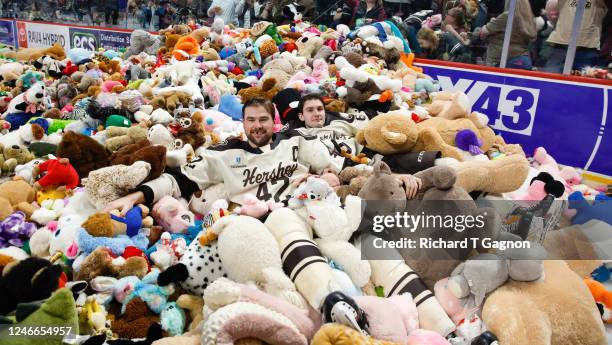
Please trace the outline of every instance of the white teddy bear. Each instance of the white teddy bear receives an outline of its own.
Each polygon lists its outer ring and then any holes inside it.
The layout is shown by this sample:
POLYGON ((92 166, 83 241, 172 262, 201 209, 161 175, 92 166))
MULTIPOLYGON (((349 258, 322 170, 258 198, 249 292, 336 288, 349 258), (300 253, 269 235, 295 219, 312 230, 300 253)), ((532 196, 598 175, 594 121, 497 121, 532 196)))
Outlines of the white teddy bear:
POLYGON ((15 172, 16 176, 21 176, 26 182, 31 183, 33 182, 32 175, 32 171, 33 173, 34 166, 41 164, 46 160, 43 159, 35 159, 33 160, 28 162, 24 164, 17 165, 15 169, 15 172))
POLYGON ((38 224, 45 225, 54 220, 57 220, 61 215, 65 205, 64 199, 48 199, 43 201, 40 208, 34 211, 31 217, 31 219, 38 223, 38 224))
POLYGON ((315 176, 311 176, 294 191, 288 202, 288 207, 294 209, 300 208, 312 201, 319 200, 338 207, 341 205, 340 199, 338 196, 325 180, 315 176))

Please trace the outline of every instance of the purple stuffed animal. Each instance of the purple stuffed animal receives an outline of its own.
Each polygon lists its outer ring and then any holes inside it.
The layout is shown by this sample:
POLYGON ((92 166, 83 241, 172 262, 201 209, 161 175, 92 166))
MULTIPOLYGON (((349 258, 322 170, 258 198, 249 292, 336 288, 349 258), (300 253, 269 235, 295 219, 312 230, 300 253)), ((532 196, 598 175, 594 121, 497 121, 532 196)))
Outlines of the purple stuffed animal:
POLYGON ((476 155, 483 154, 483 152, 480 147, 481 147, 483 143, 481 139, 477 137, 476 133, 469 129, 464 129, 457 132, 455 140, 457 148, 466 151, 470 152, 472 155, 476 155))
POLYGON ((20 211, 17 211, 5 218, 0 224, 0 248, 12 246, 22 247, 24 242, 28 240, 37 229, 36 225, 30 222, 26 222, 26 217, 24 213, 20 211))

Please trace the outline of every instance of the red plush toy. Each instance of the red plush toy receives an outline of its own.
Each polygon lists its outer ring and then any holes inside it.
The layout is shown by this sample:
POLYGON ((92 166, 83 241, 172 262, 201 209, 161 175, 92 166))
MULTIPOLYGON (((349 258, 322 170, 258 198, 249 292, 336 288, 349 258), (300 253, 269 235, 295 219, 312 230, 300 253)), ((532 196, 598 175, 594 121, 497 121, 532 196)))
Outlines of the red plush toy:
POLYGON ((69 61, 66 66, 62 71, 63 74, 69 76, 73 74, 74 72, 78 71, 78 66, 71 64, 73 63, 69 61))
POLYGON ((35 178, 44 172, 48 172, 33 185, 37 190, 48 186, 65 186, 67 190, 71 190, 77 187, 80 181, 79 176, 76 170, 69 162, 68 158, 62 158, 58 159, 52 159, 37 165, 33 171, 33 177, 35 178))

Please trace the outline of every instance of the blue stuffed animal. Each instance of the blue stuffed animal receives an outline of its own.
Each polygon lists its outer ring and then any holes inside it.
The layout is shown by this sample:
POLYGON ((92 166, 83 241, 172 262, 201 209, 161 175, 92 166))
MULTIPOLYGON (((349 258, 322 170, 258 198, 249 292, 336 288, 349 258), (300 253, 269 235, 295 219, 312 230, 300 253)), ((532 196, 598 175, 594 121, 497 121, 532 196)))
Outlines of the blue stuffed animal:
POLYGON ((71 60, 73 64, 77 65, 87 60, 90 60, 93 56, 93 52, 85 49, 83 48, 71 48, 66 54, 66 56, 71 60))
POLYGON ((79 249, 86 255, 94 251, 96 248, 101 246, 109 248, 115 255, 121 256, 127 246, 133 246, 145 251, 147 248, 149 241, 147 237, 146 232, 141 230, 136 236, 131 237, 131 238, 125 235, 120 235, 116 237, 95 237, 89 234, 86 230, 81 228, 78 233, 78 240, 77 240, 79 249))
POLYGON ((602 193, 596 196, 596 197, 592 205, 584 197, 581 192, 577 191, 568 196, 569 205, 568 208, 576 210, 576 214, 571 221, 573 225, 581 225, 593 219, 602 221, 608 224, 612 224, 612 198, 609 197, 602 193))
POLYGON ((147 274, 141 280, 134 276, 125 277, 120 279, 114 284, 113 293, 115 297, 122 305, 121 313, 124 313, 127 305, 131 300, 138 297, 147 304, 150 310, 160 315, 161 327, 172 336, 181 335, 185 327, 186 321, 185 312, 174 302, 168 302, 168 297, 175 292, 174 285, 172 284, 162 287, 157 284, 157 279, 161 270, 154 268, 147 274))
POLYGON ((416 92, 427 91, 428 93, 440 91, 440 86, 437 82, 436 84, 433 79, 429 78, 417 78, 415 84, 415 90, 416 92))
POLYGON ((160 319, 162 327, 162 329, 169 333, 170 336, 175 336, 182 335, 185 327, 186 319, 185 312, 178 306, 176 302, 168 302, 164 307, 160 315, 160 319))
POLYGON ((118 298, 118 292, 123 291, 132 291, 123 297, 121 313, 124 313, 127 305, 132 299, 138 297, 146 303, 150 310, 158 314, 160 314, 164 309, 168 298, 175 290, 172 284, 167 286, 161 287, 157 284, 157 278, 161 270, 154 268, 139 281, 133 279, 136 277, 125 277, 119 280, 113 290, 116 298, 118 298))
POLYGON ((221 95, 220 102, 218 107, 218 111, 223 113, 227 115, 236 121, 242 121, 242 105, 239 99, 234 95, 229 94, 221 95))
POLYGON ((612 263, 605 263, 607 264, 603 264, 596 269, 591 273, 591 277, 595 280, 599 282, 604 283, 608 281, 612 276, 612 263))

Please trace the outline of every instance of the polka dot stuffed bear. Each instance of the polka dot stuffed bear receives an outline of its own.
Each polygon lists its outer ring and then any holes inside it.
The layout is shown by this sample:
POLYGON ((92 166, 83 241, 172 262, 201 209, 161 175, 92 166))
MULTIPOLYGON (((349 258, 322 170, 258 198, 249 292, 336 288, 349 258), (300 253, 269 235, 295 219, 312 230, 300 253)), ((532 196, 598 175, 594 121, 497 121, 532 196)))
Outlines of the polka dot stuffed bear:
POLYGON ((228 277, 223 268, 222 263, 219 257, 216 241, 203 247, 198 240, 199 234, 190 244, 178 263, 170 267, 159 275, 158 280, 158 285, 163 286, 172 283, 180 283, 182 287, 190 292, 201 296, 207 286, 220 277, 228 277))

